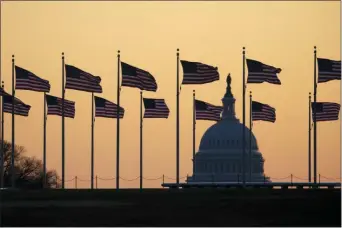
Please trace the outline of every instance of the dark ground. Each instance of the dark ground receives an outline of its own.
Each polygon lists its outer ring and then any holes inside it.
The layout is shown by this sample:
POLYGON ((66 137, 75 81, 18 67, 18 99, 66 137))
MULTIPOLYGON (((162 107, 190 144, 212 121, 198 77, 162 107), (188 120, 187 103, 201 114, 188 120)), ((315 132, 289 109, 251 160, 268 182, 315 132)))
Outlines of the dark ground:
POLYGON ((1 200, 2 226, 332 226, 341 227, 341 191, 324 189, 318 190, 294 190, 248 189, 244 190, 232 189, 223 190, 215 189, 186 189, 182 190, 148 189, 141 192, 137 190, 64 190, 36 191, 22 191, 2 192, 1 200))

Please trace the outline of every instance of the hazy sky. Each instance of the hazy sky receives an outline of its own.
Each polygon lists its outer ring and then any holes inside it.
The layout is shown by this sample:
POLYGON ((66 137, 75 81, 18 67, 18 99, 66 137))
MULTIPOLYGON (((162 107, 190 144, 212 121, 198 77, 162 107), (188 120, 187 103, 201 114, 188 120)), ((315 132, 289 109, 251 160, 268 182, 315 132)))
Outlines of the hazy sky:
MULTIPOLYGON (((145 92, 144 97, 164 98, 170 109, 169 119, 144 119, 144 177, 155 178, 164 175, 175 178, 176 151, 175 147, 176 131, 176 49, 180 48, 180 59, 198 61, 217 66, 220 73, 220 80, 210 84, 194 86, 183 86, 180 95, 180 176, 192 175, 192 90, 196 88, 196 97, 219 106, 225 91, 227 74, 231 72, 233 93, 236 99, 236 114, 240 120, 242 116, 242 47, 246 46, 246 56, 283 69, 279 75, 282 85, 262 84, 247 85, 247 93, 252 90, 254 100, 271 105, 277 109, 277 123, 255 122, 253 130, 258 140, 259 148, 265 159, 265 173, 274 180, 291 175, 307 178, 308 130, 308 93, 313 91, 313 72, 314 68, 313 45, 318 47, 318 57, 340 60, 340 2, 280 2, 1 2, 1 72, 7 92, 11 87, 11 54, 15 55, 16 64, 51 82, 51 95, 61 96, 61 78, 62 70, 61 53, 65 52, 66 64, 74 65, 102 78, 103 94, 98 95, 116 103, 117 61, 117 49, 121 50, 121 60, 149 71, 155 77, 159 87, 157 93, 145 92)), ((65 98, 76 102, 76 116, 74 120, 66 118, 66 179, 71 179, 77 175, 80 180, 90 180, 91 94, 67 89, 65 98)), ((125 117, 121 122, 121 176, 131 180, 139 175, 139 89, 122 87, 121 106, 125 108, 125 117)), ((29 117, 16 117, 16 143, 27 147, 27 154, 42 158, 43 138, 43 93, 16 90, 16 96, 32 106, 29 117)), ((97 118, 95 124, 95 174, 103 178, 114 178, 116 167, 116 119, 97 118)), ((318 171, 322 176, 338 178, 340 174, 340 121, 318 123, 318 171)), ((47 123, 47 167, 61 172, 61 117, 49 116, 47 123)), ((318 101, 340 102, 340 80, 318 85, 318 101)), ((196 151, 204 131, 215 122, 197 121, 196 151)), ((5 114, 5 139, 11 140, 11 114, 5 114)), ((139 180, 131 181, 121 181, 121 187, 139 187, 139 180)), ((102 187, 115 187, 115 181, 99 181, 98 185, 102 187)), ((145 187, 160 187, 161 180, 144 182, 145 187)), ((90 182, 79 182, 77 187, 89 187, 90 182)), ((66 186, 73 187, 74 182, 67 182, 66 186)))

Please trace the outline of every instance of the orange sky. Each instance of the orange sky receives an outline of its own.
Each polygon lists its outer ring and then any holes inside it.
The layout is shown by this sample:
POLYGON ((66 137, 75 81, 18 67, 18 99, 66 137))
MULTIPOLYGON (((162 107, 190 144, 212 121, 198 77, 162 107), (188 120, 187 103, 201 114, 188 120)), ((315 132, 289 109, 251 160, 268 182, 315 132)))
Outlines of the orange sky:
MULTIPOLYGON (((308 128, 308 93, 313 91, 313 45, 318 47, 318 57, 340 60, 340 2, 278 2, 1 2, 1 74, 8 92, 11 87, 11 54, 16 56, 16 64, 33 72, 39 76, 50 81, 52 95, 61 96, 61 53, 65 52, 66 63, 74 65, 95 75, 101 76, 104 94, 99 95, 116 103, 117 60, 116 53, 120 48, 122 61, 148 70, 156 78, 159 88, 157 92, 144 92, 145 97, 164 98, 171 110, 169 119, 144 120, 144 177, 153 178, 163 176, 175 177, 176 99, 176 49, 180 47, 180 58, 191 61, 198 61, 217 66, 220 73, 220 81, 204 85, 182 87, 180 98, 180 176, 192 175, 192 90, 196 89, 197 98, 220 106, 225 91, 227 74, 231 72, 233 93, 236 99, 236 114, 241 120, 242 112, 242 53, 242 47, 246 46, 246 56, 283 69, 279 75, 282 85, 262 84, 247 85, 247 93, 252 90, 254 99, 275 107, 277 111, 277 123, 255 122, 253 130, 258 140, 259 148, 265 159, 265 173, 273 179, 292 175, 307 178, 308 128)), ((66 120, 66 179, 71 179, 77 175, 80 180, 90 180, 91 94, 67 89, 66 98, 76 102, 76 118, 66 120)), ((131 180, 139 175, 139 89, 122 87, 121 104, 126 110, 125 117, 121 122, 121 176, 131 180)), ((16 117, 16 143, 27 147, 27 154, 42 158, 43 136, 43 93, 16 90, 16 96, 32 106, 29 117, 16 117)), ((95 124, 95 174, 103 178, 115 177, 116 166, 116 119, 97 118, 95 124)), ((340 121, 318 123, 318 172, 324 176, 338 178, 340 174, 340 121)), ((47 123, 47 166, 61 172, 61 117, 49 116, 47 123)), ((318 85, 318 101, 340 102, 340 80, 318 85)), ((209 121, 197 121, 197 149, 201 138, 206 129, 214 123, 209 121)), ((11 116, 5 113, 5 140, 11 140, 11 116)), ((131 181, 121 181, 120 187, 139 187, 139 180, 131 181)), ((144 187, 160 187, 161 180, 144 182, 144 187)), ((115 181, 99 181, 99 187, 115 187, 115 181)), ((89 187, 89 181, 78 181, 78 187, 89 187)), ((74 187, 74 182, 67 182, 66 187, 74 187)))

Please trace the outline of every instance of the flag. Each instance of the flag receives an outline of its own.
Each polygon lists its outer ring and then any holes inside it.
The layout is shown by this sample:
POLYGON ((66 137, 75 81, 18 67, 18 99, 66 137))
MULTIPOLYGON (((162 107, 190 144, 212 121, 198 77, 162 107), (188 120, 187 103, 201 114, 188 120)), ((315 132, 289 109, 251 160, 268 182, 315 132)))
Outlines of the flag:
POLYGON ((83 91, 87 92, 102 93, 102 86, 100 85, 101 79, 99 76, 94 76, 82 70, 70 65, 65 65, 66 75, 66 83, 65 88, 67 89, 71 89, 83 91))
POLYGON ((281 83, 276 74, 281 72, 281 69, 261 63, 261 62, 249 59, 247 59, 248 74, 247 83, 260 83, 267 82, 272 84, 276 84, 280 85, 281 83))
POLYGON ((148 91, 153 91, 153 92, 157 91, 157 84, 154 77, 148 72, 123 62, 121 62, 122 72, 122 86, 137 88, 148 91))
POLYGON ((1 86, 0 89, 0 96, 11 96, 11 95, 4 91, 4 90, 1 86))
POLYGON ((255 121, 259 121, 257 120, 272 122, 274 123, 276 119, 276 109, 266 104, 263 104, 259 102, 253 101, 252 102, 252 120, 255 121))
POLYGON ((314 121, 314 112, 316 109, 316 122, 321 121, 329 121, 338 120, 339 112, 340 108, 340 104, 336 103, 328 102, 316 102, 316 105, 313 101, 312 104, 312 117, 314 121))
POLYGON ((37 76, 31 72, 27 70, 17 66, 15 66, 16 78, 16 83, 15 88, 19 90, 30 90, 38 92, 49 92, 50 90, 50 85, 49 81, 43 79, 37 76))
POLYGON ((195 100, 195 109, 196 119, 199 120, 207 120, 218 121, 222 118, 220 117, 222 110, 223 112, 223 107, 219 106, 216 106, 203 101, 197 100, 195 100))
MULTIPOLYGON (((49 95, 46 95, 46 99, 48 110, 47 115, 55 115, 62 116, 62 98, 57 97, 49 95)), ((74 118, 75 116, 75 102, 64 99, 64 117, 74 118)))
POLYGON ((219 80, 219 77, 218 68, 198 62, 191 62, 183 60, 180 60, 183 70, 183 79, 182 84, 203 84, 208 83, 219 80))
POLYGON ((143 98, 144 105, 145 109, 144 117, 142 118, 168 118, 169 114, 169 110, 166 104, 164 99, 157 99, 143 98))
MULTIPOLYGON (((117 111, 118 105, 107 100, 103 98, 95 96, 95 116, 97 117, 116 118, 117 118, 117 111)), ((119 118, 123 118, 124 116, 124 111, 125 111, 121 106, 119 109, 119 118)))
MULTIPOLYGON (((17 115, 24 116, 28 116, 31 106, 24 103, 19 99, 14 97, 14 114, 17 115)), ((3 96, 3 103, 4 101, 3 111, 7 113, 12 113, 12 111, 13 97, 10 95, 7 95, 3 96)))
POLYGON ((330 60, 330 59, 317 58, 318 66, 318 83, 322 83, 327 82, 331 80, 341 80, 341 61, 330 60))

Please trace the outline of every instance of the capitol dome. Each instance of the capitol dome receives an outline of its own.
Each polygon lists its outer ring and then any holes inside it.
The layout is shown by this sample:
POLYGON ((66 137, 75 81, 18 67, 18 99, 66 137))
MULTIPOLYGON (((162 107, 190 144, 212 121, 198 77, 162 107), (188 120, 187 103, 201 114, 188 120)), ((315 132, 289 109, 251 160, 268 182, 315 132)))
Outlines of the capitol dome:
POLYGON ((227 87, 225 95, 222 99, 223 107, 223 111, 221 115, 221 120, 209 127, 202 137, 200 142, 199 149, 193 160, 193 175, 187 178, 187 182, 191 183, 198 182, 226 182, 241 183, 244 177, 246 182, 269 182, 269 178, 264 175, 264 160, 262 155, 259 150, 256 138, 253 133, 236 118, 235 111, 235 99, 231 91, 231 78, 228 74, 227 81, 227 87), (242 140, 243 131, 245 131, 245 146, 243 145, 242 140), (243 149, 245 147, 244 165, 243 167, 243 149))
MULTIPOLYGON (((245 147, 249 149, 250 137, 250 130, 237 120, 231 120, 223 119, 210 127, 204 134, 201 140, 199 148, 199 152, 202 152, 214 150, 215 151, 222 150, 222 152, 228 153, 234 151, 238 152, 242 152, 243 145, 242 144, 242 129, 245 128, 246 137, 245 138, 245 147)), ((253 150, 258 150, 257 140, 252 132, 252 137, 251 146, 253 150)))

